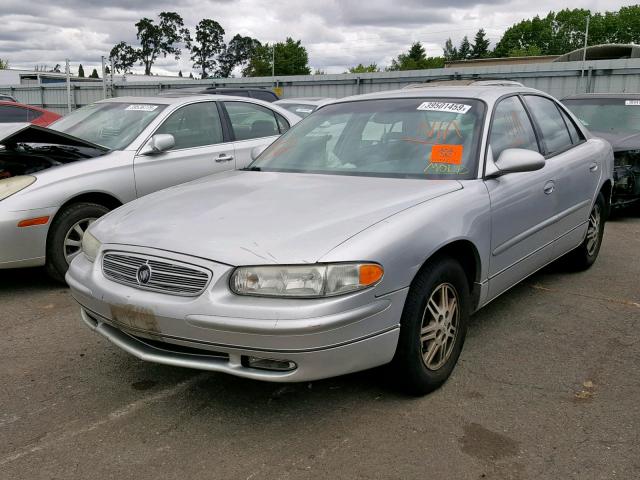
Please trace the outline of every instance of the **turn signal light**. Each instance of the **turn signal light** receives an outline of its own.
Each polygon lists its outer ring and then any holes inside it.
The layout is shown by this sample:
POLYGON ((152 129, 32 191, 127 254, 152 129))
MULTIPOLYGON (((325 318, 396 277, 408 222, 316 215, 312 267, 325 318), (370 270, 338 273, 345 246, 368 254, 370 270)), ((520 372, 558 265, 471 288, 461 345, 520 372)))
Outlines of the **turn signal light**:
POLYGON ((18 227, 27 227, 31 226, 44 225, 48 223, 50 217, 48 216, 42 216, 44 217, 39 217, 28 219, 23 220, 18 223, 18 227))
POLYGON ((361 286, 367 285, 371 285, 377 282, 382 278, 383 274, 383 269, 380 265, 374 264, 361 264, 359 270, 359 282, 361 286))

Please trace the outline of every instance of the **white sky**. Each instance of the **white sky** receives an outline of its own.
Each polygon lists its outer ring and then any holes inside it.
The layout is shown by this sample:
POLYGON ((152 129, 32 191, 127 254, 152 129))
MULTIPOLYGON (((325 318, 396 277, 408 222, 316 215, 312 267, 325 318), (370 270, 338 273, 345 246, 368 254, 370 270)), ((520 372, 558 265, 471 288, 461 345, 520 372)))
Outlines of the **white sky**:
MULTIPOLYGON (((13 68, 32 68, 36 65, 52 66, 70 58, 73 72, 81 62, 87 75, 100 64, 100 55, 107 55, 113 45, 123 40, 135 45, 135 23, 142 17, 155 18, 160 11, 178 11, 192 31, 201 18, 212 18, 225 28, 227 40, 237 33, 254 37, 263 42, 283 41, 287 35, 302 40, 308 51, 311 68, 339 74, 357 63, 385 65, 416 41, 422 42, 429 55, 441 55, 444 43, 449 36, 457 45, 465 34, 471 38, 479 28, 485 28, 493 47, 508 26, 522 19, 566 8, 587 8, 593 11, 617 10, 620 6, 637 4, 637 1, 606 0, 482 0, 370 0, 366 2, 349 0, 308 1, 304 0, 183 0, 179 2, 163 0, 50 0, 46 2, 29 0, 3 0, 0 10, 0 58, 8 60, 13 68)), ((176 74, 180 68, 186 77, 192 69, 186 50, 178 63, 172 58, 159 58, 152 71, 157 74, 176 74)))

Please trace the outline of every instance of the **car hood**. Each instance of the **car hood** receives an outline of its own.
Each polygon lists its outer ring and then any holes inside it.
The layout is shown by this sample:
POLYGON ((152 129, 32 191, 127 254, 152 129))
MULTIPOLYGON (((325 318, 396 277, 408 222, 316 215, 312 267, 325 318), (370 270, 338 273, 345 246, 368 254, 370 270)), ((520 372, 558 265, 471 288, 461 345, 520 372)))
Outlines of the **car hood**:
POLYGON ((192 255, 232 265, 243 265, 277 263, 313 263, 336 246, 370 226, 409 207, 462 188, 460 182, 453 180, 400 179, 352 176, 240 171, 233 171, 152 194, 117 209, 93 225, 91 231, 102 243, 137 245, 192 255))
POLYGON ((21 143, 32 143, 61 145, 75 147, 88 147, 108 152, 108 148, 53 129, 39 126, 27 123, 11 123, 9 124, 0 124, 0 144, 9 147, 21 143))
POLYGON ((593 131, 593 135, 607 140, 611 145, 614 151, 623 151, 640 149, 640 132, 632 133, 625 133, 621 134, 617 133, 593 131))

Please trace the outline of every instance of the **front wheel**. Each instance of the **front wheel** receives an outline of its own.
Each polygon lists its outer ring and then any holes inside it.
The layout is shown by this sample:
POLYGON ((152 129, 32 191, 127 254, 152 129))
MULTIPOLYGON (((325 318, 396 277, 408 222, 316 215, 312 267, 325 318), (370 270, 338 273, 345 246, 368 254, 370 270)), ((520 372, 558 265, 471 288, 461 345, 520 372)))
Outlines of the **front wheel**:
POLYGON ((46 271, 55 280, 63 282, 70 263, 81 251, 82 238, 89 225, 109 211, 107 207, 98 204, 81 202, 67 206, 58 214, 51 225, 47 241, 46 258, 46 271))
POLYGON ((409 290, 401 320, 400 335, 396 352, 392 365, 396 378, 400 381, 404 389, 413 394, 423 395, 440 387, 451 374, 460 354, 466 334, 468 320, 470 313, 470 299, 468 279, 461 265, 451 258, 443 258, 432 261, 421 270, 409 290))
POLYGON ((599 193, 590 213, 588 221, 586 236, 582 243, 575 249, 567 254, 564 260, 569 267, 574 270, 586 270, 594 263, 598 255, 601 245, 603 237, 607 211, 605 199, 601 192, 599 193))

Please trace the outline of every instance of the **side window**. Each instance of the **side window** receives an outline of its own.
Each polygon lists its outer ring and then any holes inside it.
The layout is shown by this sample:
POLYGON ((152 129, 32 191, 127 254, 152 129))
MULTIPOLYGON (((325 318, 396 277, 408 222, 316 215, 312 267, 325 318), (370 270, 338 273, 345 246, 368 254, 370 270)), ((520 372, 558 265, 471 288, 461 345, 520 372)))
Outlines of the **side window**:
POLYGON ((559 109, 564 120, 567 126, 571 139, 572 143, 575 144, 580 143, 584 138, 575 125, 575 124, 567 114, 561 109, 559 109))
POLYGON ((543 144, 546 146, 546 154, 553 154, 569 147, 572 145, 571 137, 558 108, 552 100, 539 96, 528 95, 524 97, 534 119, 541 131, 543 144))
POLYGON ((524 107, 518 97, 512 96, 501 101, 495 109, 489 142, 492 150, 494 160, 498 159, 503 150, 510 148, 521 148, 540 152, 536 139, 535 133, 524 107))
POLYGON ((215 102, 202 102, 184 106, 170 115, 155 133, 170 134, 174 136, 175 141, 175 145, 172 150, 205 146, 223 142, 223 136, 220 118, 217 107, 215 102))
POLYGON ((0 107, 0 123, 29 122, 28 109, 6 105, 0 107))
POLYGON ((279 131, 281 134, 286 132, 290 127, 289 123, 283 116, 276 112, 274 112, 276 117, 279 129, 279 131))
POLYGON ((232 102, 224 102, 226 108, 229 116, 236 140, 244 140, 279 135, 279 128, 274 114, 271 110, 260 105, 250 103, 230 101, 232 102))

